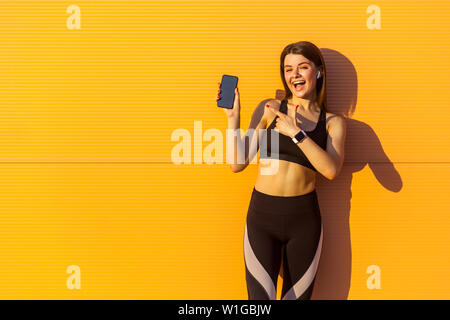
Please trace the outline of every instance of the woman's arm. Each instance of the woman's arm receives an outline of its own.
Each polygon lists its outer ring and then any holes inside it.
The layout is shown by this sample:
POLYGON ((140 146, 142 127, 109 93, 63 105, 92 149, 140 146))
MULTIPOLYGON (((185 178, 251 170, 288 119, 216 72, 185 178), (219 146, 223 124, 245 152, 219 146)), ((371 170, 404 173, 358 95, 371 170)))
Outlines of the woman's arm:
POLYGON ((274 106, 279 104, 273 99, 266 99, 258 104, 254 111, 247 131, 242 138, 241 134, 240 123, 240 119, 228 119, 227 142, 227 163, 229 163, 232 171, 236 173, 244 170, 253 160, 259 149, 260 142, 259 139, 259 129, 265 129, 267 124, 267 112, 265 106, 268 103, 274 106), (246 139, 247 143, 243 144, 246 139))
POLYGON ((342 116, 334 115, 329 118, 329 127, 326 150, 324 150, 309 137, 307 137, 297 144, 297 145, 303 152, 315 168, 325 177, 330 180, 335 179, 339 174, 342 168, 344 160, 344 151, 347 127, 346 120, 342 116))

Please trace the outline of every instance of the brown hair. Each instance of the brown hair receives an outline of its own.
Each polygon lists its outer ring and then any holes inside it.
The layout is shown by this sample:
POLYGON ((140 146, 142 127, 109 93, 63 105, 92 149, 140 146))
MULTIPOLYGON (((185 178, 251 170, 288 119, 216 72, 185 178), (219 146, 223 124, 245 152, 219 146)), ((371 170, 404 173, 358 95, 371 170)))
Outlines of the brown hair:
POLYGON ((284 61, 287 54, 300 54, 309 60, 313 62, 317 68, 322 66, 321 74, 320 78, 316 80, 316 101, 321 109, 327 112, 326 89, 326 72, 325 63, 322 55, 319 48, 312 43, 307 41, 299 41, 301 42, 292 43, 286 46, 283 50, 281 54, 280 61, 280 67, 281 77, 285 90, 285 96, 284 101, 292 97, 292 93, 287 84, 284 75, 284 61))

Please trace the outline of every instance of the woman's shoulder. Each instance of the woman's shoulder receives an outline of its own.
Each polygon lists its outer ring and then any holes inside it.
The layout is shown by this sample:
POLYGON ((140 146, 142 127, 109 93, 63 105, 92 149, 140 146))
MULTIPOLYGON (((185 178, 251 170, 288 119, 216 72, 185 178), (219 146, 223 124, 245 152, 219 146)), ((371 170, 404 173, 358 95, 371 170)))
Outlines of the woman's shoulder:
POLYGON ((262 115, 263 119, 267 121, 267 117, 273 115, 273 111, 272 113, 267 107, 266 109, 266 105, 268 105, 277 110, 279 110, 281 103, 281 101, 276 99, 270 98, 263 100, 257 104, 256 108, 254 109, 253 114, 255 114, 262 115))
POLYGON ((274 113, 269 110, 265 105, 269 105, 278 111, 281 104, 281 101, 272 98, 268 98, 263 100, 258 103, 253 111, 253 113, 250 127, 267 128, 268 124, 275 118, 274 113))
POLYGON ((342 116, 334 113, 328 112, 326 112, 326 124, 327 132, 329 132, 329 130, 332 126, 341 125, 345 125, 345 118, 342 116))
POLYGON ((266 127, 274 120, 276 116, 269 108, 265 107, 267 104, 276 110, 280 110, 280 108, 282 103, 283 102, 277 99, 269 98, 271 99, 265 99, 264 106, 264 117, 266 120, 266 127))
POLYGON ((261 101, 257 106, 257 108, 262 108, 260 109, 267 110, 266 105, 268 105, 277 110, 279 110, 282 101, 273 98, 269 98, 261 101))

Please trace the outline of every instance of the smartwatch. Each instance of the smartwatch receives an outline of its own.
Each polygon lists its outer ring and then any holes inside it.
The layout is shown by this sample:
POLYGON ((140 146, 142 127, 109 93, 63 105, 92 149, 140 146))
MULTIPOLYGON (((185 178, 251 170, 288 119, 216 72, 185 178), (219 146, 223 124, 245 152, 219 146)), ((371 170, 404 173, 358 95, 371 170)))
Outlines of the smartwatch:
POLYGON ((296 144, 304 140, 306 137, 307 136, 305 132, 301 129, 292 139, 295 144, 296 142, 296 144))

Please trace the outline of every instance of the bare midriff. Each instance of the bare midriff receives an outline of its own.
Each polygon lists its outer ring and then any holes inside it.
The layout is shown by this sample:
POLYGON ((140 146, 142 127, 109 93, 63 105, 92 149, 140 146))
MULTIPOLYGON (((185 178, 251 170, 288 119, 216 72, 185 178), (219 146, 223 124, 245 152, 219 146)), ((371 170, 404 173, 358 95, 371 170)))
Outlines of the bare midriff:
POLYGON ((299 164, 283 160, 273 159, 263 159, 265 163, 259 162, 258 174, 255 185, 256 190, 266 194, 280 196, 294 196, 306 194, 314 190, 315 189, 316 175, 315 171, 299 164), (269 175, 265 175, 261 173, 263 168, 276 168, 276 163, 271 162, 278 162, 278 169, 269 175))

